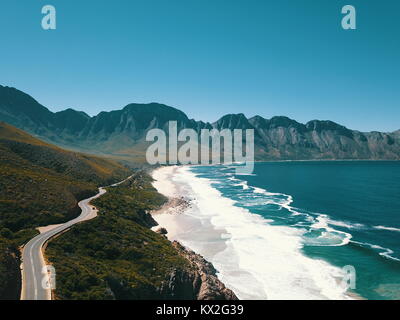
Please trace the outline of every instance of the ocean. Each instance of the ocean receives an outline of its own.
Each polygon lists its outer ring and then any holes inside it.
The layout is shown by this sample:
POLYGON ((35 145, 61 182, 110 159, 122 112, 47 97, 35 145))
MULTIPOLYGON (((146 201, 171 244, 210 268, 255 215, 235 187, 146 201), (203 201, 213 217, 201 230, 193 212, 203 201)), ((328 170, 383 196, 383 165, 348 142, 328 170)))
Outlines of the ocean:
POLYGON ((242 299, 400 299, 400 162, 379 161, 293 161, 256 163, 254 173, 250 175, 235 175, 235 165, 169 167, 161 169, 153 175, 157 181, 154 186, 167 196, 187 198, 192 205, 179 214, 163 214, 154 218, 170 232, 168 236, 171 240, 177 240, 212 262, 218 271, 218 277, 242 299))

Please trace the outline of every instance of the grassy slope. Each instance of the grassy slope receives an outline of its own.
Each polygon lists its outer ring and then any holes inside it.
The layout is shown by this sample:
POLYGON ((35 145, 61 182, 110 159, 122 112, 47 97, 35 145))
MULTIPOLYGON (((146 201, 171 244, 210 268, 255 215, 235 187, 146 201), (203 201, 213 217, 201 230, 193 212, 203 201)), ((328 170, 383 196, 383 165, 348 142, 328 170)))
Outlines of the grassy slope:
POLYGON ((172 269, 188 268, 188 262, 178 254, 169 241, 162 236, 151 231, 148 227, 152 225, 153 221, 146 211, 155 208, 164 202, 165 198, 156 192, 150 183, 150 177, 142 173, 137 173, 133 179, 115 188, 110 188, 106 194, 93 202, 100 210, 99 216, 93 221, 75 226, 69 231, 51 242, 46 251, 50 261, 54 264, 57 274, 57 286, 56 295, 58 299, 150 299, 159 298, 157 289, 170 273, 172 269))
MULTIPOLYGON (((115 162, 100 158, 67 151, 43 142, 10 125, 0 122, 0 271, 11 267, 12 256, 17 252, 16 248, 32 237, 36 232, 33 228, 43 225, 65 222, 78 214, 77 201, 95 193, 99 185, 106 185, 112 182, 118 181, 129 175, 129 170, 115 162)), ((0 298, 9 294, 7 282, 10 278, 8 273, 0 272, 0 298)))

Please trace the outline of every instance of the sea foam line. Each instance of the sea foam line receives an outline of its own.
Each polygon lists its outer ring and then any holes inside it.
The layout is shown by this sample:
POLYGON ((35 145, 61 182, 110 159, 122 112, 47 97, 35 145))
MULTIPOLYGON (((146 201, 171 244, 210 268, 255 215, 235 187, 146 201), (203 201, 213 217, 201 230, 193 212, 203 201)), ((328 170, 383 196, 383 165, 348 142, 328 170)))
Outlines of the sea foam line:
POLYGON ((374 226, 373 228, 380 230, 392 231, 396 232, 400 232, 400 229, 398 228, 390 227, 382 226, 378 225, 380 226, 374 226))
MULTIPOLYGON (((313 222, 310 227, 312 229, 322 229, 327 231, 321 234, 326 238, 330 238, 328 237, 334 238, 335 234, 340 234, 344 236, 339 242, 335 243, 321 243, 315 242, 311 243, 310 241, 306 242, 308 245, 319 246, 341 246, 345 245, 349 243, 352 237, 350 233, 334 229, 328 225, 330 224, 345 227, 349 229, 356 228, 360 228, 364 226, 360 224, 352 224, 334 220, 329 218, 329 216, 325 214, 315 213, 311 213, 314 217, 307 213, 299 212, 301 210, 290 205, 294 202, 293 196, 282 193, 276 193, 270 192, 262 188, 252 186, 253 192, 257 194, 262 194, 268 197, 268 201, 265 201, 264 204, 268 204, 271 203, 279 206, 285 209, 290 212, 293 216, 302 215, 306 216, 306 217, 309 222, 313 222), (274 199, 274 197, 282 197, 279 199, 274 199)), ((246 188, 242 189, 248 189, 249 187, 246 181, 244 181, 246 188)), ((239 179, 233 178, 237 181, 242 181, 239 179)), ((236 186, 241 185, 241 183, 237 183, 236 186)))
POLYGON ((351 242, 358 245, 362 247, 368 247, 372 249, 383 251, 384 252, 377 252, 380 256, 384 257, 390 260, 396 261, 400 261, 400 259, 392 256, 390 255, 394 253, 394 251, 389 248, 386 248, 378 245, 372 244, 365 242, 360 242, 352 240, 351 242))

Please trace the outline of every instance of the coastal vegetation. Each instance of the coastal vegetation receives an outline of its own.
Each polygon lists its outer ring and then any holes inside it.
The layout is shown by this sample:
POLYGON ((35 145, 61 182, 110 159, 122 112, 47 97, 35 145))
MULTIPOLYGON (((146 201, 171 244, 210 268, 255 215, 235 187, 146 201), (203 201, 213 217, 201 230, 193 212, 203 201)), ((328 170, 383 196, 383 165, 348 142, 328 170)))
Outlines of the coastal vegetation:
POLYGON ((190 268, 189 262, 179 254, 165 237, 152 231, 148 228, 156 224, 148 212, 157 208, 167 200, 151 186, 151 179, 145 172, 137 172, 130 180, 116 187, 109 187, 105 195, 97 199, 93 203, 99 210, 99 216, 92 221, 74 226, 71 230, 50 242, 46 252, 47 257, 55 267, 57 274, 57 286, 56 295, 57 299, 142 299, 163 298, 162 283, 167 280, 171 272, 190 268))
POLYGON ((99 299, 103 300, 116 299, 120 300, 163 299, 237 300, 236 295, 219 281, 215 268, 201 256, 187 249, 176 242, 171 243, 162 233, 154 232, 149 228, 157 224, 148 212, 158 208, 168 200, 151 185, 152 178, 144 171, 137 171, 129 180, 118 186, 107 188, 107 193, 92 202, 99 210, 99 216, 89 222, 75 225, 68 231, 50 242, 46 250, 46 256, 56 269, 56 284, 55 299, 99 299))
POLYGON ((152 177, 137 169, 132 177, 132 170, 113 161, 64 150, 37 139, 30 135, 5 123, 0 124, 0 299, 19 299, 21 286, 20 257, 20 247, 39 233, 36 227, 66 222, 80 213, 77 202, 96 193, 98 186, 106 186, 108 192, 91 203, 100 209, 98 217, 90 221, 78 224, 49 242, 46 251, 46 259, 56 268, 56 299, 236 299, 235 295, 218 280, 215 269, 200 256, 187 250, 179 244, 169 242, 165 236, 149 229, 157 224, 148 212, 159 207, 167 200, 152 187, 152 177), (114 182, 120 181, 128 176, 132 178, 117 186, 111 187, 114 182))
POLYGON ((60 223, 70 220, 80 213, 77 202, 96 193, 98 185, 106 185, 121 180, 130 174, 130 170, 115 162, 105 159, 67 151, 41 141, 16 128, 4 123, 0 123, 0 298, 17 298, 17 290, 11 289, 19 287, 19 252, 18 248, 38 233, 35 228, 41 226, 60 223))

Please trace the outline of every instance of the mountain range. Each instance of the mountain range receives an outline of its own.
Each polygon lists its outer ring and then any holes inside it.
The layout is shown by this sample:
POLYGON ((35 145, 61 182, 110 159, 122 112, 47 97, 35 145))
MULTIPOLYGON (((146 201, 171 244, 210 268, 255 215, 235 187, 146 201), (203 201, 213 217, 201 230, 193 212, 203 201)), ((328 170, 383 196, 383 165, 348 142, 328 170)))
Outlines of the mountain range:
POLYGON ((202 129, 255 129, 255 160, 300 160, 323 159, 353 159, 396 160, 400 159, 400 130, 393 132, 362 132, 350 129, 331 121, 313 120, 303 124, 284 116, 276 116, 268 120, 258 115, 247 119, 244 114, 229 114, 212 123, 189 119, 185 113, 175 108, 158 103, 140 104, 129 104, 120 110, 102 112, 92 117, 83 112, 70 109, 54 113, 27 94, 14 88, 0 86, 0 120, 15 126, 41 139, 69 149, 97 154, 107 154, 121 160, 143 161, 146 147, 149 143, 145 141, 146 132, 154 128, 167 129, 169 120, 177 121, 178 129, 191 128, 199 132, 202 129))

